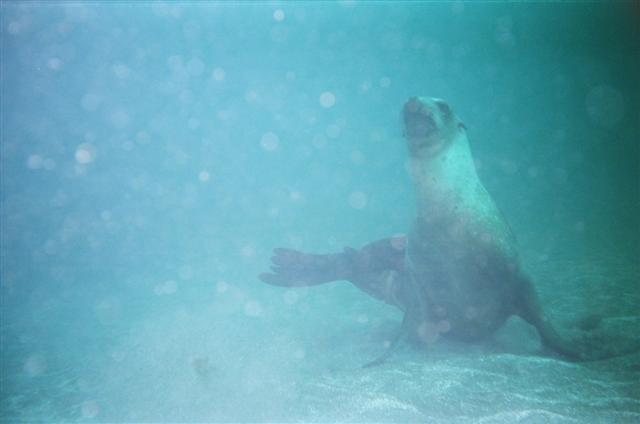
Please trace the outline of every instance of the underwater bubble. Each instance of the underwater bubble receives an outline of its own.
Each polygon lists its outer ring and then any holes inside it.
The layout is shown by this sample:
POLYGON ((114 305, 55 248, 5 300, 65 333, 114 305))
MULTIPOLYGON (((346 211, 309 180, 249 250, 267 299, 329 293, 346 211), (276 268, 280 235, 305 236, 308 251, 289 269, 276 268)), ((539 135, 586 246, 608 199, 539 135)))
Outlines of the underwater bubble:
POLYGON ((361 82, 358 88, 359 92, 362 94, 366 93, 367 92, 371 89, 371 85, 372 85, 370 81, 364 81, 362 82, 361 82))
POLYGON ((362 209, 366 206, 367 202, 367 198, 365 194, 364 193, 359 191, 356 191, 349 194, 349 204, 352 208, 357 209, 362 209))
POLYGON ((87 164, 92 162, 95 160, 96 152, 95 147, 90 143, 82 143, 76 148, 75 157, 76 161, 80 164, 87 164))
POLYGON ((231 112, 227 110, 219 110, 216 115, 217 118, 221 121, 228 121, 231 117, 231 112))
POLYGON ((217 67, 213 69, 212 76, 215 81, 222 81, 225 79, 226 75, 225 70, 219 67, 217 67))
POLYGON ((43 160, 42 156, 35 154, 34 155, 30 155, 27 160, 27 167, 30 169, 38 169, 42 167, 43 165, 43 160))
POLYGON ((365 314, 359 314, 357 317, 356 321, 361 324, 365 324, 370 321, 369 320, 368 316, 365 314))
POLYGON ((333 124, 328 126, 325 132, 328 137, 334 139, 340 136, 341 130, 340 126, 335 124, 333 124))
POLYGON ((104 325, 117 321, 121 316, 121 307, 119 301, 116 299, 103 299, 94 305, 94 312, 95 316, 100 323, 104 325))
POLYGON ((199 128, 200 126, 200 122, 198 119, 194 118, 190 118, 188 121, 188 128, 192 130, 195 130, 199 128))
POLYGON ((273 16, 274 20, 278 22, 280 22, 284 20, 285 18, 285 14, 283 10, 279 9, 278 9, 274 11, 273 16))
POLYGON ((278 148, 279 143, 279 139, 277 135, 275 133, 271 132, 267 132, 262 136, 261 141, 261 145, 264 150, 269 151, 273 151, 278 148))
POLYGON ((193 276, 193 270, 191 266, 189 265, 184 265, 179 268, 178 274, 180 279, 183 280, 190 280, 193 276))
POLYGON ((53 57, 54 58, 50 58, 47 62, 47 66, 52 70, 57 71, 61 70, 63 66, 63 62, 59 58, 53 57))
POLYGON ((365 162, 365 158, 364 154, 360 151, 359 150, 355 150, 351 152, 351 161, 355 164, 360 165, 364 163, 365 162))
POLYGON ((384 88, 388 88, 391 84, 391 79, 387 77, 382 77, 379 81, 379 83, 380 87, 384 88))
POLYGON ((500 165, 503 171, 504 172, 511 175, 515 174, 519 171, 518 164, 515 162, 507 159, 500 161, 500 165))
POLYGON ((172 70, 177 72, 178 71, 182 70, 183 66, 183 60, 181 56, 179 55, 171 55, 167 60, 167 62, 169 66, 172 70))
POLYGON ((255 103, 258 99, 258 94, 254 91, 250 90, 245 93, 245 101, 248 103, 255 103))
POLYGON ((402 234, 399 234, 392 236, 390 243, 394 249, 401 250, 405 249, 407 244, 407 240, 406 235, 402 234))
POLYGON ((246 302, 244 309, 245 315, 249 316, 250 317, 257 317, 261 315, 262 313, 262 308, 261 304, 257 301, 253 300, 246 302))
POLYGON ((306 353, 304 349, 300 348, 301 349, 297 349, 294 353, 294 357, 297 359, 304 359, 306 355, 306 353))
POLYGON ((102 101, 101 99, 98 95, 91 93, 87 93, 82 97, 81 102, 81 106, 87 111, 94 111, 98 108, 102 101))
POLYGON ((428 322, 423 322, 418 328, 418 336, 424 343, 431 344, 435 342, 439 339, 439 332, 437 326, 432 323, 428 322))
POLYGON ((304 196, 301 192, 294 190, 290 192, 289 197, 291 201, 296 202, 301 202, 304 200, 304 196))
POLYGON ((321 94, 319 98, 319 101, 322 107, 326 108, 330 108, 333 107, 336 101, 335 95, 331 92, 327 91, 321 94))
POLYGON ((245 257, 246 257, 250 258, 255 256, 255 247, 249 243, 241 248, 241 254, 245 257))
POLYGON ((316 134, 312 140, 312 142, 313 146, 319 149, 324 148, 327 144, 327 140, 325 136, 321 134, 316 134))
POLYGON ((271 40, 275 43, 283 43, 287 41, 288 33, 284 27, 282 26, 277 26, 272 28, 270 32, 271 38, 271 40))
POLYGON ((221 281, 223 280, 216 282, 216 292, 220 294, 225 293, 229 288, 229 284, 225 281, 221 281))
POLYGON ((585 225, 584 221, 576 221, 573 226, 573 230, 578 233, 580 233, 584 232, 585 226, 585 225))
POLYGON ((54 255, 57 251, 57 249, 56 244, 54 240, 48 239, 50 240, 47 240, 44 246, 44 252, 48 255, 54 255))
POLYGON ((292 81, 296 79, 296 73, 292 71, 287 71, 285 75, 285 77, 288 81, 292 81))
POLYGON ((515 45, 515 38, 512 31, 513 27, 513 19, 509 16, 503 16, 496 19, 495 38, 498 44, 509 47, 515 45))
POLYGON ((464 2, 462 1, 454 1, 451 5, 451 10, 453 14, 460 14, 464 12, 465 8, 464 2))
POLYGON ((163 283, 159 284, 154 287, 154 293, 159 296, 165 295, 169 295, 174 294, 177 290, 177 284, 176 282, 172 280, 168 280, 163 283))
POLYGON ((128 78, 129 77, 131 72, 128 66, 127 66, 123 64, 117 64, 112 67, 112 69, 117 78, 122 79, 128 78))
POLYGON ((441 333, 445 333, 450 331, 451 329, 451 325, 449 321, 447 320, 441 320, 436 324, 437 330, 441 333))
POLYGON ((112 213, 110 212, 111 211, 105 210, 100 213, 100 216, 103 221, 110 221, 112 218, 112 213))
POLYGON ((128 125, 130 121, 130 117, 128 113, 121 109, 113 111, 110 115, 110 121, 112 125, 119 129, 123 128, 128 125))
POLYGON ((126 356, 124 352, 120 351, 113 351, 111 354, 111 358, 116 362, 120 362, 124 360, 126 356))
POLYGON ((299 297, 297 292, 293 290, 287 290, 283 295, 283 297, 285 304, 289 305, 293 305, 297 302, 299 297))
POLYGON ((200 38, 201 30, 201 26, 197 22, 191 21, 187 21, 182 27, 182 32, 187 40, 196 40, 200 38))
POLYGON ((179 100, 184 103, 190 103, 193 101, 194 95, 193 97, 193 92, 190 90, 186 89, 181 91, 180 92, 178 96, 179 100))
POLYGON ((7 27, 7 32, 13 35, 15 35, 19 34, 22 30, 24 26, 21 22, 17 21, 13 21, 12 23, 11 21, 7 27))
POLYGON ((150 142, 150 138, 149 134, 145 131, 139 131, 136 135, 136 141, 140 144, 147 144, 150 142))
POLYGON ((479 313, 478 309, 475 307, 471 306, 467 308, 466 309, 464 315, 466 319, 472 320, 478 317, 479 313))
POLYGON ((46 361, 42 355, 38 354, 30 355, 25 362, 24 366, 24 370, 29 376, 33 377, 41 375, 46 371, 47 367, 46 361))
POLYGON ((188 71, 190 75, 194 76, 198 76, 201 75, 204 70, 205 66, 203 62, 198 58, 194 58, 188 61, 186 66, 188 71))
POLYGON ((56 161, 50 158, 46 158, 43 162, 43 166, 45 170, 51 170, 55 169, 56 165, 56 161))
POLYGON ((268 211, 268 215, 271 217, 275 217, 279 216, 280 212, 280 211, 278 207, 270 207, 268 211))
POLYGON ((204 182, 205 182, 209 181, 210 177, 210 176, 209 172, 202 170, 198 175, 198 177, 199 181, 204 182))
POLYGON ((586 97, 586 110, 589 117, 593 122, 601 126, 610 127, 614 126, 620 122, 624 116, 625 110, 625 103, 622 94, 616 89, 610 86, 604 85, 599 85, 590 90, 586 97))
POLYGON ((208 379, 211 375, 214 370, 213 366, 210 362, 209 358, 205 356, 201 356, 190 359, 191 365, 197 376, 201 378, 208 379))
POLYGON ((443 306, 437 305, 436 307, 435 305, 434 311, 435 315, 439 317, 444 317, 447 315, 447 311, 446 310, 443 306))
POLYGON ((122 149, 128 152, 134 149, 135 146, 133 142, 129 140, 125 140, 122 144, 122 149))
POLYGON ((89 419, 94 418, 100 413, 100 409, 97 402, 93 400, 83 401, 81 408, 82 417, 85 419, 89 419))

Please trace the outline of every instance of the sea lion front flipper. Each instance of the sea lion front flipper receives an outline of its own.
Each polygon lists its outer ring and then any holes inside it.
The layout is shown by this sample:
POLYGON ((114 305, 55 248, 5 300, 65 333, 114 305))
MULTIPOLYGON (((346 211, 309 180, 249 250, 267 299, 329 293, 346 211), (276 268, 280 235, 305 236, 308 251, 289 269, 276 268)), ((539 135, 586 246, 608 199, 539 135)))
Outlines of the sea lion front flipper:
POLYGON ((268 284, 287 287, 298 286, 311 286, 338 280, 349 280, 357 286, 375 297, 382 300, 388 301, 385 294, 377 293, 380 289, 375 286, 381 281, 395 280, 395 276, 388 277, 388 271, 398 273, 404 270, 404 256, 406 240, 403 236, 395 236, 370 243, 359 250, 347 247, 342 253, 326 254, 313 254, 301 252, 293 249, 276 248, 272 257, 271 273, 263 273, 259 275, 260 280, 268 284))
POLYGON ((402 339, 408 332, 408 323, 407 313, 405 313, 401 326, 398 332, 393 340, 385 352, 377 358, 363 365, 362 368, 369 368, 380 365, 386 361, 397 349, 402 339))
POLYGON ((272 260, 271 273, 263 273, 259 275, 260 280, 268 284, 287 287, 316 285, 332 281, 348 279, 352 272, 352 257, 348 253, 328 254, 310 254, 291 249, 281 248, 275 248, 272 260))

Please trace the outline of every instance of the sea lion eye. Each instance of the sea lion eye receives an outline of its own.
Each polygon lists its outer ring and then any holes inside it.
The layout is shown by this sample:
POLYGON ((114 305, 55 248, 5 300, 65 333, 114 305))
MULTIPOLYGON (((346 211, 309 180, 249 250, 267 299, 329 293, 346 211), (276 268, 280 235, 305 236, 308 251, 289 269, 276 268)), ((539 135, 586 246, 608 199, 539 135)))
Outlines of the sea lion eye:
POLYGON ((447 103, 442 102, 438 102, 437 105, 441 112, 445 115, 449 115, 451 112, 451 110, 447 103))

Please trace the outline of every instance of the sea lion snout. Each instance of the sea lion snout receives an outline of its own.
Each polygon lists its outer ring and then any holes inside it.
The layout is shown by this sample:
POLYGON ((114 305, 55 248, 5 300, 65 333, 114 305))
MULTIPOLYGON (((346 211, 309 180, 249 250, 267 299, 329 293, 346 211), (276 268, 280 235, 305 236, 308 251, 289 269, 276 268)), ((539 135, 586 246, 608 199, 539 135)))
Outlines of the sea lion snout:
POLYGON ((417 97, 411 97, 405 104, 403 110, 403 115, 405 119, 412 118, 426 118, 433 117, 432 107, 427 100, 417 97))
POLYGON ((439 99, 424 97, 411 97, 405 104, 402 111, 403 129, 403 135, 407 139, 409 150, 412 156, 421 155, 431 155, 441 150, 446 140, 445 134, 448 124, 451 120, 451 113, 446 103, 439 99))
POLYGON ((423 100, 416 97, 411 97, 405 104, 403 110, 404 134, 407 138, 412 139, 423 138, 428 136, 438 128, 432 107, 423 100))

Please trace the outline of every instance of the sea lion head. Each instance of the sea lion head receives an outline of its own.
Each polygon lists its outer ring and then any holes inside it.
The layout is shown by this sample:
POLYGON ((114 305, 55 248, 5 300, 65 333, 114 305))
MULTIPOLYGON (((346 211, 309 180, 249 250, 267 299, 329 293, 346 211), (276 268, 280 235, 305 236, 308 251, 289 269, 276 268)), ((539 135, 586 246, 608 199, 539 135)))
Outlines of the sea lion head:
POLYGON ((407 139, 410 152, 412 156, 433 156, 446 149, 451 142, 456 139, 459 134, 465 132, 466 128, 462 122, 453 112, 449 105, 441 99, 424 97, 411 97, 405 104, 402 112, 403 126, 403 135, 407 139))

